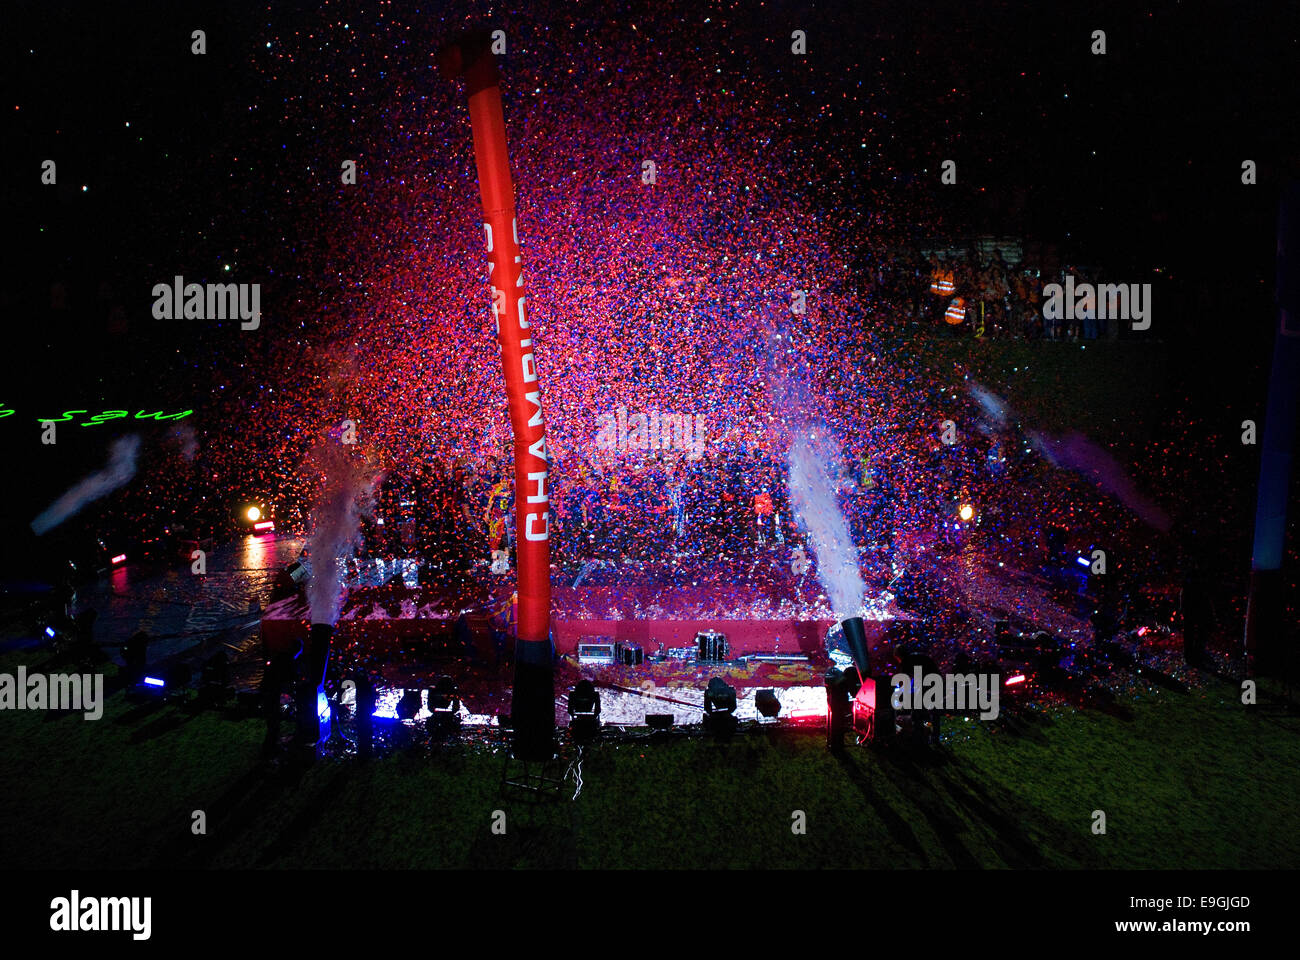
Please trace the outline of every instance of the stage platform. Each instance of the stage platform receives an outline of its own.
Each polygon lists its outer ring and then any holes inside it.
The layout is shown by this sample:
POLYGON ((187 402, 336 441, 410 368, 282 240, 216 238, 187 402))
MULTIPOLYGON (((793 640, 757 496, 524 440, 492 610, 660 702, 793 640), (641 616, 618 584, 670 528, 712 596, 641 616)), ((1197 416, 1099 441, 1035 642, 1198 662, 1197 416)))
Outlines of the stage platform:
MULTIPOLYGON (((576 654, 579 644, 607 640, 641 648, 647 658, 694 646, 698 632, 712 630, 725 634, 731 660, 754 654, 800 654, 814 660, 826 659, 826 634, 836 621, 815 578, 795 574, 775 555, 731 565, 678 562, 653 566, 593 562, 575 572, 555 573, 552 584, 552 634, 558 656, 576 654)), ((417 584, 413 569, 400 568, 386 585, 377 585, 368 570, 350 580, 337 625, 336 641, 350 647, 368 647, 373 655, 415 654, 420 647, 427 656, 499 656, 500 634, 509 634, 513 618, 513 575, 481 575, 451 588, 417 584)), ((310 616, 301 601, 293 598, 267 606, 262 619, 262 640, 273 651, 307 640, 310 616)), ((870 604, 868 626, 903 616, 888 594, 870 604)))

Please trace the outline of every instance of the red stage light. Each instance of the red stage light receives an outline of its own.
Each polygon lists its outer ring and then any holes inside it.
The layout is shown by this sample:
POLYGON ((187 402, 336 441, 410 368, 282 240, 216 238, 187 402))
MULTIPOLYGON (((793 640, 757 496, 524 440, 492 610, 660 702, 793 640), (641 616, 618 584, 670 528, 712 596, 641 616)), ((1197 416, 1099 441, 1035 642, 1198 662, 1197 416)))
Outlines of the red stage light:
POLYGON ((1024 674, 1019 674, 1009 678, 1005 682, 1004 686, 1009 686, 1019 684, 1025 682, 1027 678, 1024 674))
POLYGON ((114 565, 124 562, 127 558, 126 554, 124 553, 115 556, 111 558, 111 563, 114 565))
POLYGON ((258 531, 269 530, 274 530, 274 522, 269 520, 267 521, 262 521, 254 524, 253 528, 258 531))

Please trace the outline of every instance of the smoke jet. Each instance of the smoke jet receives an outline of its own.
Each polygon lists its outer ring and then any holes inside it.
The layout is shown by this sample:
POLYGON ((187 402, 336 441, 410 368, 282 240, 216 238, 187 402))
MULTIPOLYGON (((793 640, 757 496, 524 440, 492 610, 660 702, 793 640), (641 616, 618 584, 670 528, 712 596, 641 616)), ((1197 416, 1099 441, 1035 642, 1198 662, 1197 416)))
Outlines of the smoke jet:
POLYGON ((1031 431, 1028 437, 1053 466, 1071 470, 1091 479, 1105 492, 1115 497, 1148 525, 1162 532, 1168 532, 1171 526, 1171 519, 1161 508, 1142 493, 1118 461, 1104 449, 1077 432, 1071 432, 1060 439, 1031 431))
POLYGON ((840 509, 829 466, 838 452, 823 429, 803 428, 795 437, 789 452, 790 495, 794 515, 807 533, 809 543, 816 557, 818 578, 825 589, 837 619, 844 620, 858 615, 865 597, 865 586, 861 576, 857 552, 849 532, 848 525, 840 509))
POLYGON ((117 438, 111 445, 109 462, 105 468, 87 476, 73 486, 30 523, 32 530, 39 536, 56 527, 88 504, 123 486, 131 480, 136 471, 136 459, 141 441, 135 434, 117 438))
POLYGON ((317 501, 311 512, 314 528, 308 542, 308 551, 312 561, 312 574, 306 589, 312 624, 336 625, 341 608, 342 594, 338 563, 355 545, 359 537, 361 519, 370 511, 369 501, 379 477, 365 463, 357 463, 347 457, 341 446, 327 446, 319 457, 323 483, 317 501))

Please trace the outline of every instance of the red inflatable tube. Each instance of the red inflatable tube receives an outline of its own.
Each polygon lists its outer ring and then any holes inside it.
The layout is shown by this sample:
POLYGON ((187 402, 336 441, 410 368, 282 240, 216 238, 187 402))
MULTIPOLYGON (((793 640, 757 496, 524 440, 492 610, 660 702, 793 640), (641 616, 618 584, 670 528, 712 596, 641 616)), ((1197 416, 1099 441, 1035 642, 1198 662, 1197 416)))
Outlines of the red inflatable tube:
POLYGON ((493 313, 496 321, 514 442, 517 571, 518 581, 518 638, 525 643, 548 644, 550 610, 548 457, 533 334, 527 317, 521 258, 515 215, 514 188, 508 163, 504 120, 496 67, 485 36, 476 34, 443 48, 442 65, 445 72, 466 77, 474 147, 484 219, 486 249, 489 261, 493 313))
POLYGON ((527 315, 512 182, 508 164, 504 119, 495 63, 485 34, 473 34, 443 48, 440 61, 445 74, 466 78, 475 156, 482 203, 494 318, 496 322, 514 441, 517 579, 517 641, 511 712, 514 756, 527 761, 547 761, 554 755, 554 694, 553 649, 550 638, 550 599, 548 457, 533 334, 527 315))

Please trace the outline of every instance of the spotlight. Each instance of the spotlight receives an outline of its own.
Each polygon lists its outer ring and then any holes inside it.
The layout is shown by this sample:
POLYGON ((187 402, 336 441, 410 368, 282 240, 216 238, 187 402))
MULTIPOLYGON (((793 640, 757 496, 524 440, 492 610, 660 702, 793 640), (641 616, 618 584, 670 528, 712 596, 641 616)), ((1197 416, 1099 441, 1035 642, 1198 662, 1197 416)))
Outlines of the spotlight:
POLYGON ((309 572, 306 566, 296 559, 275 574, 269 602, 275 603, 293 596, 298 592, 309 578, 309 572))
POLYGON ((323 743, 331 739, 331 731, 332 711, 328 696, 323 688, 317 688, 315 698, 315 708, 316 722, 313 731, 316 735, 315 743, 323 743))
POLYGON ((757 692, 755 699, 756 706, 761 716, 768 718, 774 718, 778 716, 781 706, 779 701, 773 689, 762 689, 757 692))
POLYGON ((571 717, 585 715, 598 716, 600 712, 600 699, 599 694, 591 680, 587 679, 582 679, 575 685, 568 698, 568 709, 571 717))
POLYGON ((591 739, 599 733, 600 727, 599 713, 601 707, 599 693, 590 679, 582 679, 575 685, 568 698, 569 725, 572 737, 579 741, 591 739))
POLYGON ((247 518, 250 522, 255 523, 261 519, 262 513, 259 507, 255 506, 251 506, 247 509, 246 514, 247 518))
POLYGON ((719 677, 715 677, 710 680, 704 695, 704 726, 717 737, 726 738, 736 731, 737 723, 734 713, 737 703, 736 690, 719 677))
POLYGON ((964 522, 970 523, 976 513, 973 506, 969 504, 964 504, 960 506, 958 513, 960 519, 964 522))
POLYGON ((428 704, 430 715, 426 722, 426 728, 430 735, 437 738, 458 732, 461 721, 459 714, 461 703, 456 682, 451 677, 441 676, 428 694, 428 704))
POLYGON ((404 721, 413 720, 420 710, 421 704, 420 690, 416 689, 406 689, 396 707, 396 713, 399 719, 404 721))
POLYGON ((704 695, 704 712, 708 715, 720 712, 730 714, 735 712, 737 701, 735 688, 731 686, 719 677, 714 677, 709 682, 704 695))
POLYGON ((435 685, 429 692, 428 703, 429 710, 434 714, 458 714, 461 703, 456 682, 451 677, 443 676, 438 679, 435 685))

